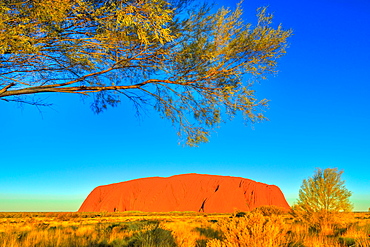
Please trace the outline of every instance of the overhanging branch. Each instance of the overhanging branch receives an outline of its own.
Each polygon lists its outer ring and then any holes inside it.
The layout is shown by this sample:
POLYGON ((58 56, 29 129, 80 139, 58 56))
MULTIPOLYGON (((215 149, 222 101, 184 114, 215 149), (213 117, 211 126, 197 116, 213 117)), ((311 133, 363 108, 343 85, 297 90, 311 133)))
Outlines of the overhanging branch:
POLYGON ((0 97, 1 97, 3 93, 7 92, 7 90, 11 87, 17 85, 15 83, 11 83, 9 84, 0 90, 0 97))

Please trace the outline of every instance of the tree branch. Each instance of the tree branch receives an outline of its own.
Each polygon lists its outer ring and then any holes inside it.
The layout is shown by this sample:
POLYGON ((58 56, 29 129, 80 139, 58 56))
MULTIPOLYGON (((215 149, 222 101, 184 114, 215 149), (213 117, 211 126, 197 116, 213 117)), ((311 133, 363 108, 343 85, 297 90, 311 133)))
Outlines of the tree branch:
POLYGON ((0 94, 0 97, 3 97, 21 95, 32 94, 49 92, 72 93, 83 93, 81 94, 87 93, 105 91, 114 90, 118 90, 137 89, 141 87, 146 84, 150 83, 150 81, 146 81, 148 82, 145 82, 133 85, 119 86, 88 86, 66 87, 56 87, 52 88, 44 87, 34 87, 15 90, 7 91, 2 88, 3 93, 0 94))
POLYGON ((7 90, 11 87, 17 85, 15 83, 11 83, 9 84, 0 90, 0 97, 3 97, 1 95, 6 92, 7 92, 7 90))

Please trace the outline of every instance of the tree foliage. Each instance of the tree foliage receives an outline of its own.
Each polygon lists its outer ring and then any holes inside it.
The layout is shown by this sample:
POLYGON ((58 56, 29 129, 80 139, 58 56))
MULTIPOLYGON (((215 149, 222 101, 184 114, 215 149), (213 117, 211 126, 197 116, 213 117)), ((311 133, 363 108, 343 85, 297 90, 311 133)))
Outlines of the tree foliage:
POLYGON ((234 11, 222 8, 217 11, 206 5, 197 5, 186 0, 2 0, 0 6, 0 100, 39 104, 28 96, 43 93, 74 93, 91 96, 93 110, 98 113, 110 106, 116 106, 124 96, 131 100, 138 111, 145 105, 154 107, 162 117, 169 119, 173 125, 178 127, 178 133, 186 138, 185 142, 190 145, 196 145, 207 140, 211 130, 215 127, 227 116, 231 117, 240 112, 245 115, 245 120, 253 123, 264 119, 261 108, 266 107, 267 100, 258 100, 252 87, 254 82, 276 72, 277 59, 284 54, 291 31, 272 26, 272 16, 263 8, 258 10, 257 25, 245 24, 242 19, 242 10, 240 6, 234 11))
POLYGON ((325 170, 317 169, 313 176, 307 179, 304 179, 299 193, 299 198, 297 202, 293 207, 293 211, 304 220, 319 225, 327 225, 333 223, 337 218, 335 214, 339 212, 347 212, 351 211, 353 206, 349 200, 349 198, 352 194, 344 185, 345 181, 341 180, 342 171, 338 171, 338 168, 326 168, 325 170))
POLYGON ((344 171, 340 171, 336 168, 328 168, 323 170, 321 169, 317 169, 313 177, 308 178, 303 180, 303 183, 299 192, 299 197, 297 205, 306 211, 311 212, 317 212, 323 210, 330 212, 348 211, 352 209, 352 204, 350 203, 349 198, 352 194, 344 185, 345 181, 341 180, 341 176, 344 171))

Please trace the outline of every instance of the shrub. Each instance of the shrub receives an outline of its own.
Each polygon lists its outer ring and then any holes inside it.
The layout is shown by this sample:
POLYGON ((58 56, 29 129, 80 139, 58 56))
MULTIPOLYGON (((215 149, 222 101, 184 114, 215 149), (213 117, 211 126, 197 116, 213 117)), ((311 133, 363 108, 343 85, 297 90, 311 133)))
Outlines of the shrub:
POLYGON ((127 240, 119 238, 116 238, 118 239, 114 239, 111 243, 110 246, 113 247, 118 247, 127 246, 128 242, 127 244, 127 240))
POLYGON ((194 230, 198 232, 199 232, 200 235, 210 239, 214 239, 214 238, 218 239, 222 239, 223 237, 223 233, 210 227, 205 228, 203 227, 196 227, 194 230))
POLYGON ((261 206, 256 208, 251 211, 254 212, 258 212, 265 216, 277 215, 281 215, 285 214, 286 210, 284 208, 273 205, 264 205, 266 206, 261 206))
POLYGON ((134 231, 138 231, 143 229, 147 227, 153 226, 158 226, 159 222, 160 221, 154 220, 140 220, 142 221, 138 221, 128 222, 126 223, 128 231, 129 230, 134 231))
POLYGON ((160 228, 159 228, 157 224, 156 226, 149 230, 135 233, 130 239, 128 244, 127 247, 159 247, 157 246, 164 247, 175 247, 177 246, 174 238, 172 235, 171 231, 160 228))
POLYGON ((345 246, 352 246, 356 244, 356 242, 354 238, 342 237, 339 238, 339 243, 340 243, 345 246))
POLYGON ((239 218, 240 217, 244 217, 246 214, 246 212, 238 212, 235 214, 236 215, 234 216, 239 218))
POLYGON ((250 212, 243 217, 227 219, 219 223, 219 227, 225 236, 225 240, 212 239, 207 242, 207 247, 229 247, 233 246, 244 247, 276 247, 281 246, 286 243, 285 239, 286 227, 281 216, 273 215, 267 218, 258 212, 250 212))
POLYGON ((197 239, 195 245, 195 247, 207 247, 207 244, 208 240, 206 239, 197 239))

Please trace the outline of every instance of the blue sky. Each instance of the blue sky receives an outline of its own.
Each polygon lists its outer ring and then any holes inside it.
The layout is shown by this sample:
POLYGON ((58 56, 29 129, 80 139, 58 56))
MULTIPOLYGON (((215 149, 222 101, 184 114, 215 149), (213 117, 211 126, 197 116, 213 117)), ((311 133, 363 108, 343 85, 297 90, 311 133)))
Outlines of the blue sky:
MULTIPOLYGON (((246 21, 255 21, 255 11, 257 7, 269 5, 269 9, 275 16, 274 22, 294 31, 287 54, 279 62, 279 74, 255 86, 259 98, 268 98, 270 102, 266 115, 270 120, 252 127, 244 125, 241 117, 237 117, 231 122, 221 125, 210 138, 210 142, 197 148, 184 147, 178 144, 177 132, 168 121, 161 119, 150 109, 139 119, 135 116, 133 106, 124 104, 96 116, 77 95, 45 95, 54 105, 50 108, 44 108, 41 113, 34 107, 17 105, 0 101, 2 116, 0 123, 1 134, 0 149, 1 158, 0 189, 0 211, 76 211, 90 191, 96 186, 150 176, 168 176, 184 173, 199 173, 236 176, 279 186, 291 205, 296 200, 302 180, 312 175, 316 168, 336 167, 344 172, 343 177, 349 190, 353 192, 351 199, 356 210, 367 210, 370 206, 370 81, 369 67, 370 63, 370 2, 363 0, 313 0, 309 1, 245 0, 243 4, 246 21)), ((216 4, 234 7, 238 1, 216 0, 216 4)))

